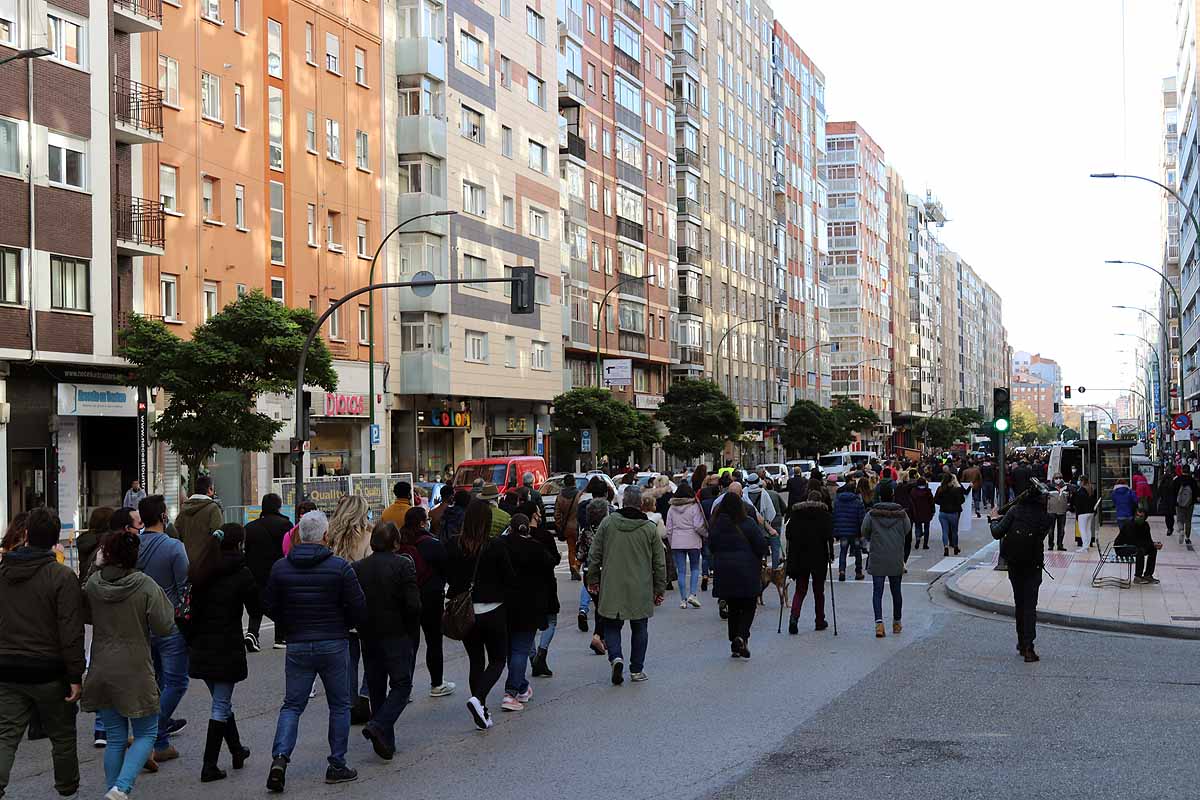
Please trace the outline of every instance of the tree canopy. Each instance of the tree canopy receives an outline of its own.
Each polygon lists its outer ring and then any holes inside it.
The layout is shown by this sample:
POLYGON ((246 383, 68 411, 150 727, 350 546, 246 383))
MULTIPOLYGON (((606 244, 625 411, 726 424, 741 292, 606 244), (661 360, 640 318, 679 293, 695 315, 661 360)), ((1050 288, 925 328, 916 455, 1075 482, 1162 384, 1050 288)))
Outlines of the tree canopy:
POLYGON ((825 408, 814 402, 801 399, 796 402, 786 415, 781 433, 781 440, 787 452, 803 456, 815 456, 844 447, 850 440, 849 432, 832 410, 825 408))
POLYGON ((686 379, 671 384, 656 414, 656 419, 667 427, 668 432, 663 441, 664 451, 689 462, 706 453, 719 453, 727 440, 735 439, 742 431, 740 416, 736 407, 713 381, 686 379))
POLYGON ((874 411, 863 406, 849 397, 839 396, 833 399, 832 411, 844 429, 849 432, 864 431, 868 430, 879 424, 879 417, 874 411))
POLYGON ((1034 413, 1024 401, 1014 401, 1012 405, 1011 412, 1009 437, 1014 440, 1023 442, 1031 445, 1037 441, 1038 433, 1038 422, 1034 413))
POLYGON ((609 390, 589 386, 575 388, 554 398, 552 420, 558 445, 578 452, 580 431, 595 428, 597 432, 597 441, 593 443, 596 454, 622 460, 631 451, 641 458, 660 438, 655 421, 624 403, 609 390))
MULTIPOLYGON (((306 308, 291 308, 272 300, 257 290, 236 300, 194 330, 191 339, 181 339, 162 322, 134 314, 120 336, 119 354, 132 364, 128 385, 162 388, 170 397, 167 407, 154 424, 155 434, 169 445, 188 467, 189 481, 194 481, 202 464, 221 446, 252 453, 267 451, 284 424, 256 410, 257 397, 269 393, 292 393, 302 347, 317 318, 306 308)), ((338 385, 331 354, 319 336, 310 348, 305 369, 305 384, 333 391, 338 385)))

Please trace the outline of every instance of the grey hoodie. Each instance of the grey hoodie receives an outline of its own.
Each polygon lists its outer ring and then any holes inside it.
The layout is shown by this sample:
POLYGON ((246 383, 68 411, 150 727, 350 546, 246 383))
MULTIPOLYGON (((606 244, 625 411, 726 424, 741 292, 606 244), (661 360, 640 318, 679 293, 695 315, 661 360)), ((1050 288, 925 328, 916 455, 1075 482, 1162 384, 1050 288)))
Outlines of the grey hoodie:
POLYGON ((901 506, 893 502, 879 502, 874 505, 864 518, 861 527, 862 536, 870 543, 867 571, 874 576, 898 576, 903 574, 904 562, 904 541, 912 526, 911 520, 901 506))

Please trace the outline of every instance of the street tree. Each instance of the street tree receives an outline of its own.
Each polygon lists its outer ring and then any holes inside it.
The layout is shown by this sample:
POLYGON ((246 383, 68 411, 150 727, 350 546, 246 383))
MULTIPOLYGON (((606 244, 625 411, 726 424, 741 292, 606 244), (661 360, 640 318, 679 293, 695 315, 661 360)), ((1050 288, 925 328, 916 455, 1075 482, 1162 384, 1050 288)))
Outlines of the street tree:
POLYGON ((848 397, 844 396, 838 396, 833 401, 832 412, 837 424, 841 427, 843 434, 837 447, 845 446, 852 441, 854 432, 863 432, 874 428, 880 421, 876 413, 848 397))
POLYGON ((1035 415, 1031 408, 1023 401, 1018 400, 1012 403, 1009 435, 1011 439, 1029 444, 1036 442, 1038 433, 1038 423, 1035 415))
POLYGON ((691 462, 704 453, 719 453, 727 440, 735 439, 742 431, 740 416, 736 407, 713 381, 685 379, 670 385, 656 414, 656 419, 667 427, 668 432, 663 441, 663 449, 672 456, 691 462))
POLYGON ((951 418, 958 420, 966 430, 977 430, 985 424, 985 418, 983 414, 976 409, 963 407, 955 409, 950 414, 951 418))
MULTIPOLYGON (((154 433, 174 450, 187 467, 190 488, 204 463, 220 446, 247 452, 266 452, 284 424, 257 410, 256 400, 265 393, 293 393, 299 357, 307 335, 316 323, 316 316, 306 308, 292 308, 272 300, 257 290, 235 300, 193 331, 190 340, 179 337, 162 322, 134 314, 120 334, 119 354, 133 365, 126 382, 131 386, 160 387, 170 398, 167 407, 154 424, 154 433)), ((333 391, 338 385, 331 354, 319 336, 309 349, 305 371, 305 384, 333 391)))
POLYGON ((969 430, 957 416, 948 417, 934 417, 922 419, 914 424, 913 429, 916 436, 923 441, 936 448, 943 449, 949 448, 966 436, 969 430))
POLYGON ((659 440, 657 427, 651 418, 635 410, 615 396, 610 390, 590 386, 576 388, 553 398, 554 413, 552 417, 558 447, 578 451, 581 430, 596 430, 596 439, 593 444, 596 454, 622 461, 632 451, 640 457, 659 440))
POLYGON ((784 419, 784 424, 781 434, 781 440, 787 452, 801 456, 816 456, 836 449, 844 444, 845 432, 830 410, 810 400, 797 400, 784 419))

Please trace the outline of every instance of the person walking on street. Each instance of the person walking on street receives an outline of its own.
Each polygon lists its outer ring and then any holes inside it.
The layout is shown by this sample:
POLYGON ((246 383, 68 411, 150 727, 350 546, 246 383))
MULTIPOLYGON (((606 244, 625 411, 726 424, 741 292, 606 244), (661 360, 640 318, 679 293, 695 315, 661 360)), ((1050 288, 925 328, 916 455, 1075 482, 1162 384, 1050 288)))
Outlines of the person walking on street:
POLYGON ((703 512, 689 483, 682 480, 671 500, 666 520, 667 533, 677 577, 681 609, 702 607, 697 597, 701 568, 701 552, 708 529, 703 512))
MULTIPOLYGON (((1070 504, 1070 496, 1061 475, 1056 474, 1047 494, 1047 513, 1053 517, 1057 533, 1057 550, 1062 551, 1066 549, 1064 545, 1066 517, 1070 504)), ((1053 535, 1047 549, 1055 549, 1053 535)))
POLYGON ((1045 501, 1038 492, 1021 494, 1019 499, 1001 519, 993 512, 989 519, 992 537, 1000 541, 1000 556, 1006 560, 1008 567, 1007 575, 1013 590, 1018 651, 1029 664, 1041 660, 1034 648, 1036 633, 1036 609, 1044 560, 1043 541, 1053 528, 1053 521, 1045 508, 1045 501))
POLYGON ((1148 480, 1140 469, 1135 469, 1132 478, 1132 487, 1137 500, 1138 507, 1140 508, 1148 515, 1151 509, 1151 503, 1153 496, 1153 490, 1148 480))
MULTIPOLYGON (((179 607, 187 591, 190 571, 185 542, 170 537, 163 531, 168 517, 163 495, 151 495, 140 501, 139 510, 143 525, 139 546, 136 552, 136 566, 161 588, 173 608, 179 607)), ((158 688, 160 711, 154 745, 153 760, 155 764, 178 758, 178 750, 168 742, 168 737, 182 730, 187 720, 173 720, 172 715, 187 691, 189 668, 187 641, 173 623, 166 634, 151 631, 150 645, 158 688)), ((219 542, 209 531, 208 535, 219 548, 219 542)))
POLYGON ((487 730, 493 726, 493 719, 487 706, 488 695, 504 670, 509 652, 505 597, 514 578, 508 549, 501 543, 493 541, 491 536, 492 516, 497 511, 488 500, 477 498, 470 502, 460 535, 447 545, 447 566, 448 596, 453 597, 467 591, 471 593, 474 615, 474 623, 462 641, 469 660, 469 684, 471 695, 467 702, 468 710, 478 730, 487 730))
POLYGON ((135 478, 131 483, 130 487, 124 494, 121 506, 127 508, 136 509, 141 500, 147 496, 147 492, 142 487, 140 480, 135 478))
POLYGON ((972 462, 959 473, 960 484, 965 490, 970 489, 974 514, 977 519, 981 517, 983 486, 982 476, 979 468, 972 462))
POLYGON ((440 535, 442 519, 447 509, 454 505, 454 487, 450 484, 445 484, 440 487, 439 503, 429 511, 429 531, 434 538, 440 535))
POLYGON ((1079 535, 1077 542, 1081 548, 1086 549, 1091 547, 1093 532, 1093 523, 1097 500, 1096 494, 1088 477, 1081 476, 1078 486, 1071 496, 1071 507, 1076 516, 1076 523, 1079 535))
POLYGON ((603 619, 604 644, 612 670, 613 686, 623 684, 625 660, 621 648, 621 630, 628 619, 631 631, 630 679, 639 682, 646 680, 646 650, 649 644, 649 620, 654 614, 654 607, 662 604, 667 585, 667 563, 657 530, 641 511, 642 491, 635 483, 625 487, 622 510, 604 517, 590 546, 585 580, 591 592, 597 596, 597 619, 603 619))
POLYGON ((909 491, 909 501, 911 508, 911 519, 914 527, 913 542, 913 549, 929 549, 930 524, 935 513, 935 502, 933 492, 929 489, 928 482, 924 476, 917 478, 916 485, 909 491))
POLYGON ((58 543, 62 525, 52 509, 34 508, 26 517, 25 544, 7 552, 0 564, 0 796, 4 796, 20 741, 35 717, 50 740, 55 789, 61 797, 74 797, 80 782, 75 719, 85 665, 84 644, 84 601, 76 575, 69 567, 58 563, 53 549, 58 543))
POLYGON ((955 555, 960 555, 958 532, 959 523, 965 500, 965 491, 953 475, 947 475, 945 479, 939 486, 934 496, 934 502, 939 508, 938 518, 942 532, 943 556, 949 556, 952 547, 955 555))
POLYGON ((1174 475, 1165 466, 1155 488, 1157 511, 1164 516, 1167 537, 1173 536, 1177 506, 1174 485, 1174 475))
POLYGON ((444 681, 444 658, 442 624, 442 615, 445 598, 447 551, 443 541, 430 533, 423 509, 415 508, 406 513, 405 524, 399 531, 397 546, 400 552, 407 552, 417 568, 417 580, 421 603, 419 626, 412 629, 413 662, 420 647, 420 633, 425 633, 425 659, 431 687, 428 694, 432 697, 447 697, 455 691, 456 683, 444 681))
POLYGON ((855 580, 861 580, 865 577, 862 571, 862 555, 858 543, 862 521, 865 516, 866 510, 862 497, 859 493, 853 480, 849 479, 837 491, 834 498, 833 513, 833 534, 840 542, 838 580, 845 581, 847 553, 852 553, 855 560, 855 580))
POLYGON ((904 569, 904 543, 911 530, 912 523, 904 509, 894 502, 894 492, 891 486, 880 486, 877 501, 862 522, 861 533, 869 545, 868 570, 872 576, 873 585, 872 602, 875 619, 875 634, 877 638, 885 637, 885 628, 883 620, 882 601, 885 582, 889 585, 892 600, 893 620, 892 630, 894 635, 902 632, 902 599, 901 586, 904 569))
POLYGON ((579 562, 576 553, 578 529, 578 511, 583 493, 579 491, 572 476, 568 475, 564 479, 564 484, 555 501, 554 515, 555 527, 558 539, 566 543, 571 581, 582 581, 579 562))
POLYGON ((499 507, 500 494, 497 485, 493 483, 485 483, 478 495, 478 499, 488 502, 491 507, 491 524, 489 532, 489 537, 497 537, 510 526, 511 515, 499 507))
MULTIPOLYGON (((369 505, 361 495, 347 495, 342 497, 329 521, 328 537, 329 547, 335 556, 339 556, 351 565, 371 554, 370 542, 372 527, 369 517, 369 505)), ((349 690, 353 699, 351 710, 351 725, 364 725, 371 717, 370 703, 365 677, 359 682, 359 666, 361 662, 361 644, 357 631, 352 631, 348 640, 349 656, 348 670, 349 690)))
MULTIPOLYGON (((360 627, 364 668, 370 695, 371 716, 361 731, 379 757, 390 761, 395 755, 395 724, 410 699, 413 681, 414 633, 420 629, 422 605, 415 561, 409 556, 397 552, 399 534, 394 524, 381 520, 374 525, 370 538, 371 555, 354 563, 353 568, 363 592, 366 605, 366 620, 360 627)), ((441 613, 440 598, 436 606, 441 613)), ((410 514, 421 509, 410 509, 410 514)))
POLYGON ((993 464, 990 458, 986 458, 980 467, 980 471, 982 486, 982 501, 984 508, 988 509, 995 508, 995 486, 996 468, 993 464))
POLYGON ((811 580, 814 604, 815 630, 820 631, 828 627, 824 612, 824 586, 827 569, 834 559, 833 518, 822 491, 814 490, 809 492, 807 500, 792 505, 787 524, 787 576, 796 581, 789 620, 789 634, 797 635, 800 612, 811 580))
MULTIPOLYGON (((246 564, 260 592, 266 585, 274 563, 283 557, 283 541, 292 526, 291 521, 281 513, 282 499, 278 494, 268 493, 261 498, 261 512, 258 518, 245 525, 244 555, 246 564)), ((250 614, 244 639, 245 646, 248 652, 255 653, 261 650, 259 635, 262 621, 261 604, 258 604, 256 613, 250 614)), ((281 641, 276 630, 276 644, 281 641)))
POLYGON ((188 579, 194 589, 203 586, 215 570, 220 560, 219 541, 213 535, 224 522, 221 506, 213 499, 214 489, 211 475, 200 475, 195 478, 193 494, 183 503, 175 521, 177 536, 186 549, 188 572, 188 579))
POLYGON ((299 525, 299 544, 273 566, 264 594, 264 610, 283 634, 287 645, 284 668, 285 692, 277 721, 267 782, 268 791, 283 792, 287 768, 297 740, 300 717, 306 708, 313 682, 319 675, 326 695, 329 714, 328 733, 329 752, 325 783, 341 783, 356 780, 357 772, 346 764, 352 695, 349 673, 349 630, 367 622, 366 602, 359 582, 350 564, 327 547, 328 519, 324 513, 316 509, 302 516, 299 525))
MULTIPOLYGON (((109 533, 101 543, 96 569, 85 587, 85 611, 93 626, 90 663, 82 686, 81 709, 98 713, 106 729, 106 744, 103 762, 107 792, 104 800, 128 800, 138 774, 151 759, 160 720, 160 702, 152 654, 152 639, 177 634, 172 601, 151 576, 136 568, 140 546, 148 546, 147 538, 122 531, 109 533)), ((142 499, 142 508, 157 496, 142 499)))
POLYGON ((445 512, 442 517, 439 538, 442 542, 447 544, 458 536, 461 531, 467 509, 472 499, 471 493, 466 490, 457 490, 454 495, 454 503, 445 512))
POLYGON ((1155 542, 1152 538, 1145 511, 1139 508, 1133 520, 1126 521, 1121 527, 1113 545, 1126 545, 1136 547, 1137 551, 1135 559, 1135 576, 1133 582, 1139 584, 1159 584, 1159 580, 1153 576, 1157 557, 1157 552, 1163 545, 1159 542, 1155 542))
POLYGON ((776 503, 778 496, 770 490, 769 485, 764 485, 757 473, 750 473, 746 476, 743 492, 743 496, 760 514, 765 525, 762 526, 770 551, 772 569, 778 568, 782 558, 782 506, 776 503))
POLYGON ((1200 488, 1189 465, 1183 465, 1182 474, 1176 477, 1174 481, 1174 492, 1176 499, 1176 519, 1179 526, 1182 539, 1185 543, 1190 543, 1193 513, 1197 501, 1200 497, 1200 488))
MULTIPOLYGON (((583 632, 587 631, 587 614, 593 607, 593 584, 598 587, 598 582, 588 582, 587 575, 589 570, 590 550, 592 542, 601 524, 610 513, 611 509, 603 480, 595 476, 588 486, 588 490, 580 509, 580 519, 577 540, 577 558, 581 566, 584 578, 581 589, 578 619, 578 627, 583 632)), ((600 614, 598 605, 595 605, 593 634, 590 649, 598 655, 604 655, 606 651, 604 641, 604 621, 600 614)))
MULTIPOLYGON (((528 680, 527 669, 538 629, 545 624, 549 603, 549 587, 546 580, 546 569, 553 570, 561 558, 556 548, 550 550, 534 536, 536 518, 519 511, 512 516, 509 531, 500 539, 508 551, 514 577, 507 587, 504 604, 506 608, 509 646, 507 657, 507 674, 501 708, 507 712, 520 712, 533 697, 533 689, 528 680)), ((526 511, 532 510, 530 501, 524 506, 526 511)))
MULTIPOLYGON (((553 536, 544 525, 539 524, 531 527, 531 534, 542 546, 549 556, 542 568, 541 579, 545 587, 546 597, 546 608, 544 617, 538 627, 539 632, 535 651, 531 662, 531 676, 536 677, 554 677, 548 663, 548 653, 557 628, 557 617, 561 610, 561 606, 558 596, 558 584, 555 569, 561 562, 561 555, 553 536)), ((531 519, 540 518, 545 506, 534 501, 527 501, 517 510, 531 519)))
MULTIPOLYGON (((757 521, 747 515, 746 505, 736 499, 718 504, 713 516, 709 544, 714 563, 715 573, 713 596, 727 603, 728 614, 727 625, 732 658, 751 658, 748 645, 758 597, 762 591, 761 578, 763 560, 771 550, 757 521)), ((736 494, 741 486, 734 483, 729 492, 736 494)))
POLYGON ((206 682, 212 699, 200 780, 209 782, 226 778, 226 773, 217 766, 222 744, 227 744, 234 769, 241 769, 250 753, 241 741, 232 704, 235 685, 248 677, 247 662, 242 626, 243 608, 252 618, 261 616, 261 595, 243 555, 244 530, 238 523, 226 523, 221 529, 223 535, 220 540, 221 559, 210 582, 193 594, 191 619, 185 629, 189 655, 189 677, 206 682))
POLYGON ((407 481, 399 481, 393 485, 394 500, 381 514, 381 521, 392 522, 399 529, 404 523, 406 513, 412 506, 412 485, 407 481))

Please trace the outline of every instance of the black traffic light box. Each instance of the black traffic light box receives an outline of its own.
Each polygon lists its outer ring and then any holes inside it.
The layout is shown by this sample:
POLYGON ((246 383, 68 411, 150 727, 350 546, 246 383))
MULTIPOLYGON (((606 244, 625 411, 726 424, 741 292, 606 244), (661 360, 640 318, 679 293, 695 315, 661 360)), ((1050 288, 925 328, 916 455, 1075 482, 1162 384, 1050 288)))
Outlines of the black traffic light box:
POLYGON ((1064 387, 1064 399, 1071 399, 1072 393, 1072 388, 1069 384, 1064 387))
POLYGON ((1010 427, 1011 409, 1010 391, 1008 387, 993 387, 993 420, 992 425, 993 429, 1000 433, 1007 433, 1010 427))
POLYGON ((531 266, 518 266, 512 268, 512 277, 515 281, 512 285, 510 310, 512 314, 533 314, 535 309, 535 291, 536 277, 535 268, 531 266))

